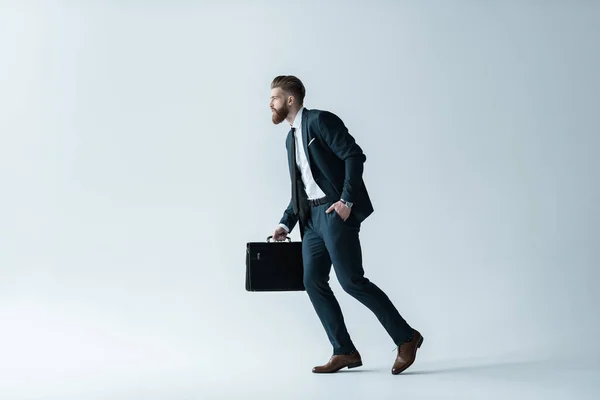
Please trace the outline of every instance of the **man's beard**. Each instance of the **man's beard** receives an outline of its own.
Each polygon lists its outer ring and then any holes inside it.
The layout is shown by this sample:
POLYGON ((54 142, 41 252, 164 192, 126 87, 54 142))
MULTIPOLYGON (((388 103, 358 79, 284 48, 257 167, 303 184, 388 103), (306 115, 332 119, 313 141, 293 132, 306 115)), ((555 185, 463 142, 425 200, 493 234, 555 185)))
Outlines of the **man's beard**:
POLYGON ((278 124, 284 121, 289 113, 289 110, 286 103, 280 110, 274 109, 272 109, 272 121, 274 124, 278 124))

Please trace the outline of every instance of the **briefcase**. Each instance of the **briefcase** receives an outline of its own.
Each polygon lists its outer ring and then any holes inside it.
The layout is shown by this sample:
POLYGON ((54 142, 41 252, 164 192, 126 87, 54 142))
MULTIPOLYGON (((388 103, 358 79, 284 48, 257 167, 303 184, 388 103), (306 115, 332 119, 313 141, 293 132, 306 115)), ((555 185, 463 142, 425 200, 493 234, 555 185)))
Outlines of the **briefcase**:
POLYGON ((247 291, 304 291, 303 276, 302 247, 302 242, 292 242, 288 236, 286 241, 277 242, 275 241, 269 241, 273 236, 269 236, 266 242, 251 242, 247 243, 246 255, 246 280, 245 287, 247 291))

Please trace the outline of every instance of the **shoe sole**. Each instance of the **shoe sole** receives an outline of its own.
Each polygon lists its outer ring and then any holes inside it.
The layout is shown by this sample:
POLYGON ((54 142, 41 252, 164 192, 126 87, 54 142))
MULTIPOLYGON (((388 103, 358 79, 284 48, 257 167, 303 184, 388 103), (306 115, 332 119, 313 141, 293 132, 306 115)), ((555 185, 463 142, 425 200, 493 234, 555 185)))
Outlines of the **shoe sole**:
POLYGON ((417 350, 422 346, 424 339, 422 335, 417 345, 417 348, 415 349, 415 353, 412 359, 412 361, 403 368, 397 371, 392 371, 393 376, 394 375, 397 375, 401 373, 407 369, 413 364, 416 359, 416 356, 417 350))
POLYGON ((362 366, 362 361, 357 361, 359 362, 352 363, 334 370, 330 371, 314 371, 313 369, 313 373, 333 373, 337 372, 342 369, 348 367, 346 368, 350 369, 362 366))

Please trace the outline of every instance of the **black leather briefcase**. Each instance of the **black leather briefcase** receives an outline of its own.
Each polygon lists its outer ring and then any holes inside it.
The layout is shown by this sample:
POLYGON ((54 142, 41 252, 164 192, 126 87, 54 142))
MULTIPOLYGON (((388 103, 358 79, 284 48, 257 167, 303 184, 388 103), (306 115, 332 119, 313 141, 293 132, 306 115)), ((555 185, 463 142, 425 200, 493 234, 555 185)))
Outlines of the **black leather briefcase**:
POLYGON ((247 291, 304 291, 303 276, 302 247, 302 242, 292 242, 288 236, 287 241, 278 242, 269 241, 273 236, 269 236, 266 242, 251 242, 247 243, 246 255, 246 280, 245 287, 247 291))

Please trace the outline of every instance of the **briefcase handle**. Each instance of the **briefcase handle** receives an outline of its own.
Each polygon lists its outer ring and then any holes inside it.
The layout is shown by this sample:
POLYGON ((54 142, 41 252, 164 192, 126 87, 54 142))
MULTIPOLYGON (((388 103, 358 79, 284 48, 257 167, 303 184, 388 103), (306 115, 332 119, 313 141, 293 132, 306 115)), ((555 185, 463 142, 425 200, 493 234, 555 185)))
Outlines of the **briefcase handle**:
MULTIPOLYGON (((269 241, 273 236, 271 235, 267 237, 267 242, 269 242, 269 241)), ((291 238, 288 236, 285 238, 290 242, 291 242, 291 238)))

